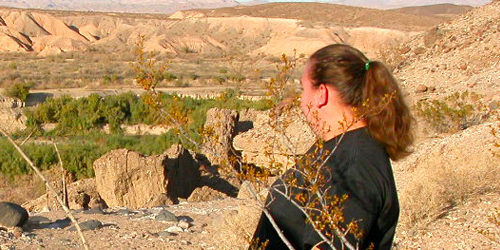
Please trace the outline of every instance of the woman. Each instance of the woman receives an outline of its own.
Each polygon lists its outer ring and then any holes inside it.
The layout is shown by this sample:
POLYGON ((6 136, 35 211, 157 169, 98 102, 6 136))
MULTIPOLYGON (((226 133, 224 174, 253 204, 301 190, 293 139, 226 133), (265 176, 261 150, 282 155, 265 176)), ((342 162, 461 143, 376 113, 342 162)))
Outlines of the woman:
POLYGON ((308 216, 315 216, 302 211, 297 204, 305 205, 312 199, 318 199, 313 195, 308 195, 307 202, 298 194, 303 193, 303 189, 292 187, 306 187, 304 174, 310 167, 310 161, 302 161, 293 169, 284 174, 282 181, 277 181, 267 200, 268 216, 263 213, 254 236, 254 242, 266 243, 266 249, 288 249, 287 245, 276 230, 276 226, 292 247, 296 249, 342 249, 347 246, 359 248, 390 249, 391 247, 399 214, 399 205, 390 160, 397 160, 409 154, 408 148, 413 140, 411 130, 412 118, 397 82, 386 67, 380 62, 370 61, 358 50, 347 45, 336 44, 324 47, 311 56, 301 80, 303 90, 301 98, 301 107, 310 125, 323 143, 321 147, 314 146, 306 157, 319 158, 324 161, 322 173, 325 180, 319 190, 331 197, 347 197, 344 203, 339 202, 344 220, 340 222, 339 229, 349 229, 347 235, 343 238, 333 232, 335 227, 324 227, 317 231, 308 220, 308 216), (330 157, 318 157, 319 152, 330 152, 330 157), (359 232, 347 225, 354 221, 359 232), (289 181, 294 179, 299 182, 292 185, 289 181))

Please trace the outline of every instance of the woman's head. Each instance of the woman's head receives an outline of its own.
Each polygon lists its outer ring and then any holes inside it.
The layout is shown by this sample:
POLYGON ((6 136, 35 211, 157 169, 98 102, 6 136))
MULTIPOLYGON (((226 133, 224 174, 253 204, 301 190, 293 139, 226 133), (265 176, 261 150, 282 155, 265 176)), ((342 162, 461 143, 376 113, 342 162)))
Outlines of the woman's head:
MULTIPOLYGON (((382 62, 371 61, 357 49, 347 45, 336 44, 327 46, 317 51, 310 57, 308 65, 302 79, 304 90, 302 96, 302 109, 306 114, 312 109, 310 104, 322 100, 321 90, 325 88, 330 89, 329 98, 340 107, 349 107, 355 116, 359 116, 367 127, 369 132, 375 139, 384 144, 387 152, 392 159, 399 159, 408 154, 408 147, 413 141, 413 136, 411 132, 412 118, 408 107, 405 103, 397 82, 382 62)), ((308 120, 311 122, 310 114, 308 120)), ((346 112, 338 110, 337 112, 346 112)))

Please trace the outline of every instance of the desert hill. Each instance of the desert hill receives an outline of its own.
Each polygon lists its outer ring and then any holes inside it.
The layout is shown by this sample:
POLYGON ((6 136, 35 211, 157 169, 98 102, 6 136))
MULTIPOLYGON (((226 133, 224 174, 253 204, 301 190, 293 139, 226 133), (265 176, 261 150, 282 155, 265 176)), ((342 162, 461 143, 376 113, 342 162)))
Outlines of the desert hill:
POLYGON ((237 2, 233 0, 190 0, 185 1, 163 0, 152 0, 144 1, 132 0, 110 1, 82 0, 84 1, 68 0, 32 0, 28 1, 12 0, 0 0, 0 6, 4 6, 20 8, 48 9, 61 10, 74 10, 89 11, 112 12, 148 13, 172 13, 179 10, 198 8, 214 8, 232 6, 237 5, 237 2))
POLYGON ((307 3, 273 3, 250 6, 241 6, 222 8, 211 10, 188 10, 192 12, 202 13, 209 17, 223 17, 246 16, 270 18, 277 18, 296 19, 313 22, 323 23, 332 25, 353 27, 368 26, 372 27, 394 29, 408 31, 425 30, 430 27, 438 24, 445 20, 439 17, 432 17, 390 12, 382 10, 364 8, 325 3, 307 3))
POLYGON ((472 11, 449 23, 444 23, 414 38, 397 52, 402 54, 398 71, 404 85, 413 90, 420 84, 436 87, 438 93, 468 90, 492 96, 499 91, 500 75, 498 71, 500 60, 500 27, 498 23, 500 19, 500 2, 496 1, 490 4, 472 11))
POLYGON ((398 12, 412 14, 430 16, 436 16, 447 17, 451 19, 457 16, 465 13, 474 8, 468 5, 443 4, 437 4, 435 5, 418 6, 412 7, 407 7, 395 9, 392 10, 398 12))
POLYGON ((146 50, 178 54, 183 53, 197 53, 214 56, 226 54, 267 55, 278 56, 282 53, 292 54, 295 48, 300 53, 308 54, 325 45, 337 42, 345 41, 373 55, 384 46, 405 40, 417 32, 423 31, 441 22, 442 18, 430 17, 386 11, 317 3, 275 3, 263 5, 207 10, 184 11, 176 13, 167 18, 163 15, 148 15, 109 13, 95 13, 79 12, 76 16, 73 12, 55 11, 19 10, 6 8, 0 9, 1 41, 3 51, 32 51, 39 52, 43 55, 61 52, 100 49, 118 51, 126 51, 137 42, 139 35, 145 35, 146 50))
MULTIPOLYGON (((394 8, 408 7, 413 6, 420 6, 431 5, 441 3, 444 1, 428 0, 421 0, 417 1, 405 0, 382 0, 378 1, 360 0, 330 0, 331 3, 348 5, 355 6, 359 6, 379 8, 385 9, 394 8)), ((447 3, 462 5, 480 6, 488 3, 492 0, 448 0, 447 3)))

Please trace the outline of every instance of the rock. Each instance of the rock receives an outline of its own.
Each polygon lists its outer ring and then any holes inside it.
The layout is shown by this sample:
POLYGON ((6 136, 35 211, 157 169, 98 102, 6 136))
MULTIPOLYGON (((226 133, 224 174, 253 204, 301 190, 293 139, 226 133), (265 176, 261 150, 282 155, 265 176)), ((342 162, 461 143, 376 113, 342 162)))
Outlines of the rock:
POLYGON ((91 200, 88 206, 92 209, 97 208, 101 209, 102 210, 108 208, 107 204, 99 197, 98 197, 91 199, 91 200))
POLYGON ((414 50, 415 55, 420 55, 425 53, 426 51, 426 49, 422 47, 418 47, 415 49, 414 50))
POLYGON ((53 229, 60 229, 68 227, 72 222, 69 218, 65 218, 65 219, 56 220, 55 222, 51 223, 44 227, 44 228, 53 229))
MULTIPOLYGON (((26 123, 27 119, 23 112, 21 108, 15 107, 17 108, 6 108, 0 107, 0 126, 4 128, 9 133, 13 133, 19 130, 23 130, 27 128, 26 123)), ((18 104, 7 102, 6 104, 2 102, 4 98, 0 96, 0 105, 12 105, 12 106, 20 104, 18 104)))
POLYGON ((0 225, 7 227, 21 227, 25 224, 29 217, 29 215, 26 209, 25 209, 19 205, 13 203, 7 202, 0 202, 0 225))
POLYGON ((242 133, 254 128, 254 123, 257 121, 258 117, 265 113, 265 111, 259 111, 252 109, 246 109, 241 111, 240 110, 238 122, 236 124, 235 131, 236 129, 236 134, 242 133))
POLYGON ((103 210, 99 207, 94 207, 88 210, 83 211, 83 214, 105 214, 103 210))
POLYGON ((235 149, 241 151, 242 157, 246 163, 254 164, 258 166, 268 166, 273 161, 283 165, 283 167, 288 167, 294 165, 293 156, 305 154, 310 147, 314 144, 316 137, 304 118, 301 109, 297 109, 285 110, 279 113, 269 111, 259 114, 254 123, 254 128, 246 132, 236 135, 233 140, 233 145, 235 149))
POLYGON ((91 199, 90 195, 89 195, 85 193, 80 193, 74 197, 74 202, 79 206, 80 206, 85 209, 87 209, 89 208, 88 204, 89 205, 91 199))
POLYGON ((179 221, 177 217, 172 213, 166 210, 162 210, 155 216, 155 220, 158 221, 173 222, 177 222, 179 221))
POLYGON ((186 230, 191 227, 191 225, 188 221, 184 220, 180 220, 182 221, 179 221, 178 226, 183 229, 186 230))
POLYGON ((47 217, 39 216, 33 216, 29 218, 28 221, 29 224, 34 225, 47 224, 51 222, 47 217))
POLYGON ((491 110, 496 110, 498 109, 500 105, 499 101, 495 100, 494 100, 490 102, 488 106, 491 110))
POLYGON ((203 144, 202 148, 202 152, 208 159, 212 165, 224 165, 231 164, 230 159, 234 154, 234 150, 232 146, 232 139, 235 133, 236 122, 238 119, 238 114, 235 110, 212 108, 206 112, 206 121, 204 125, 204 128, 209 134, 203 144))
MULTIPOLYGON (((238 199, 245 199, 254 200, 255 198, 250 191, 249 188, 252 188, 253 191, 260 201, 264 201, 266 199, 268 192, 267 188, 262 185, 255 183, 254 182, 251 186, 248 181, 244 181, 246 182, 243 182, 237 196, 238 199)), ((277 178, 270 178, 268 181, 269 185, 273 183, 276 179, 277 178)))
POLYGON ((173 233, 183 232, 184 231, 181 227, 177 226, 173 226, 168 228, 167 227, 166 232, 173 233))
POLYGON ((421 93, 426 92, 428 91, 428 87, 422 84, 420 84, 415 91, 415 93, 421 93))
MULTIPOLYGON (((68 202, 69 208, 74 210, 91 208, 96 206, 99 202, 102 209, 107 208, 106 204, 102 200, 96 190, 95 178, 90 178, 67 184, 68 196, 68 202), (91 201, 88 201, 89 197, 91 201)), ((53 195, 47 193, 37 198, 22 205, 29 211, 36 212, 40 212, 47 206, 48 211, 51 211, 61 209, 59 204, 53 195)), ((54 179, 59 179, 62 174, 54 169, 45 176, 58 176, 54 179)), ((57 190, 61 190, 61 181, 54 181, 50 183, 53 184, 57 190)))
POLYGON ((438 27, 434 27, 425 34, 424 39, 424 45, 429 48, 432 48, 441 37, 442 37, 443 33, 438 27))
MULTIPOLYGON (((79 223, 79 225, 82 231, 89 231, 99 229, 103 227, 103 223, 97 220, 89 220, 81 223, 79 223)), ((67 230, 69 231, 76 231, 76 227, 74 226, 72 226, 72 227, 67 230)))
POLYGON ((198 187, 200 183, 199 163, 195 160, 189 151, 178 144, 174 144, 170 149, 164 153, 169 157, 166 161, 168 183, 167 188, 167 196, 174 200, 174 201, 180 198, 186 199, 190 196, 194 189, 198 187))
POLYGON ((154 156, 146 157, 136 152, 125 149, 111 151, 94 162, 94 169, 96 177, 96 184, 98 192, 107 205, 112 207, 119 206, 135 209, 143 207, 149 204, 161 194, 167 194, 168 197, 174 200, 181 198, 187 198, 198 185, 200 176, 198 162, 194 160, 190 152, 179 145, 174 145, 163 154, 154 156))
POLYGON ((131 215, 135 214, 135 212, 129 209, 121 209, 117 211, 116 210, 115 214, 120 215, 131 215))
POLYGON ((408 46, 404 46, 400 48, 400 52, 401 54, 405 54, 411 51, 411 47, 408 46))
POLYGON ((466 63, 463 63, 458 67, 462 70, 467 70, 468 66, 466 63))
POLYGON ((156 234, 160 237, 176 236, 178 235, 178 234, 171 232, 165 231, 163 231, 156 234))
POLYGON ((202 186, 204 187, 199 187, 195 189, 191 195, 187 200, 189 202, 195 202, 208 201, 222 198, 227 197, 227 195, 217 190, 211 188, 207 186, 202 186))
POLYGON ((146 207, 161 207, 175 204, 170 197, 167 196, 167 194, 159 194, 150 202, 146 204, 146 207))

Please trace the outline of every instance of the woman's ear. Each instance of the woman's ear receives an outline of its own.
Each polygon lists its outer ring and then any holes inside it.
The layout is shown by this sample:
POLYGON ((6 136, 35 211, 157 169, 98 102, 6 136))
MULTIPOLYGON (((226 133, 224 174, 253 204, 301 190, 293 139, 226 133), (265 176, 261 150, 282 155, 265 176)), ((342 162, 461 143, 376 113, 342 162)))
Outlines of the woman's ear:
POLYGON ((329 90, 325 83, 321 83, 323 84, 320 84, 317 90, 316 103, 317 108, 320 108, 326 105, 327 105, 329 97, 329 90))

